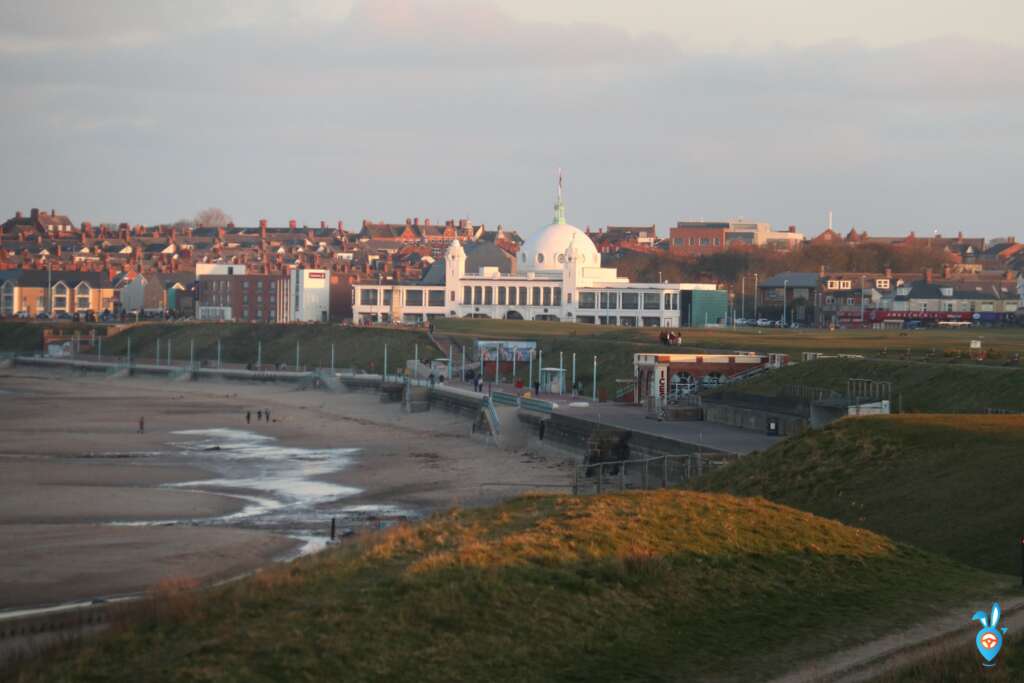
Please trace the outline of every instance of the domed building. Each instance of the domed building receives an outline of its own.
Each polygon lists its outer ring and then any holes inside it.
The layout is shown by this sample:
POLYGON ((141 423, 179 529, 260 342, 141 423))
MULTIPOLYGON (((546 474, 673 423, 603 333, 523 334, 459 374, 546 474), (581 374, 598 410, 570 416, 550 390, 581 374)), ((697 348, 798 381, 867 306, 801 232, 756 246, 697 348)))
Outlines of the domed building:
POLYGON ((724 322, 728 304, 727 293, 710 284, 631 283, 612 268, 601 267, 601 255, 588 235, 566 221, 560 185, 553 222, 524 244, 517 255, 514 272, 506 272, 494 265, 469 266, 466 248, 456 239, 447 248, 443 263, 438 262, 418 282, 367 282, 354 284, 353 318, 358 322, 394 321, 414 324, 441 317, 454 317, 551 320, 608 325, 659 327, 699 326, 724 322))

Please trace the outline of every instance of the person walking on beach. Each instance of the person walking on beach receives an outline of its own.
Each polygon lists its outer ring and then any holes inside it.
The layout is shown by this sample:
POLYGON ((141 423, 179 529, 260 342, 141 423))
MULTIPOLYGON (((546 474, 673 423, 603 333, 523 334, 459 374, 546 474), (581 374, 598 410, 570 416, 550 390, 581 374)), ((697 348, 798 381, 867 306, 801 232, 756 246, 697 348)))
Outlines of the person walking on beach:
POLYGON ((267 424, 268 423, 270 423, 270 410, 268 409, 264 411, 264 412, 267 424))
POLYGON ((257 420, 258 422, 262 421, 262 417, 263 413, 262 410, 258 410, 257 413, 257 420))
POLYGON ((251 420, 251 411, 247 411, 246 414, 246 423, 249 424, 250 424, 251 420))
POLYGON ((140 417, 139 422, 139 428, 138 433, 140 434, 144 434, 144 417, 140 417))

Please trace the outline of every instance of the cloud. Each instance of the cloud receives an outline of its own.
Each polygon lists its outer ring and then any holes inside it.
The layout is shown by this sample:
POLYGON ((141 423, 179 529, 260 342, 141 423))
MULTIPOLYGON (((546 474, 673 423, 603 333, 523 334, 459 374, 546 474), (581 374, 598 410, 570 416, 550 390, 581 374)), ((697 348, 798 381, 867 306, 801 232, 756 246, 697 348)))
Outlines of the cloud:
POLYGON ((188 213, 205 204, 225 205, 243 222, 270 214, 309 220, 344 212, 343 219, 470 215, 494 223, 531 226, 547 218, 552 170, 566 166, 571 209, 581 225, 636 221, 664 225, 685 216, 744 215, 783 224, 806 222, 832 208, 869 229, 875 222, 911 223, 928 218, 1002 225, 1014 218, 1009 189, 1024 148, 1024 124, 1012 115, 1024 94, 1024 57, 1020 48, 952 38, 875 49, 849 40, 810 47, 721 52, 693 51, 661 35, 639 35, 596 23, 523 21, 485 2, 364 1, 342 9, 331 3, 204 3, 177 12, 178 3, 98 3, 91 18, 82 4, 14 3, 29 13, 11 22, 11 5, 0 9, 0 27, 35 47, 5 55, 0 84, 10 96, 0 103, 0 120, 9 149, 0 162, 0 184, 15 201, 60 192, 56 203, 81 214, 151 221, 188 213), (23 159, 47 159, 38 170, 23 159), (37 25, 52 10, 53 24, 37 25), (100 166, 104 173, 75 172, 100 166))

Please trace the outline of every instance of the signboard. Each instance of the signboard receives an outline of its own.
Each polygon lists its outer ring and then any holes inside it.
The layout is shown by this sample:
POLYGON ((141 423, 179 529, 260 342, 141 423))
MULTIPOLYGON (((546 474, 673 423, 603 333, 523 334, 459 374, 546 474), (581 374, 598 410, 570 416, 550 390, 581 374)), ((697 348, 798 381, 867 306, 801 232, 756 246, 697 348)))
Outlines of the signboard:
POLYGON ((310 272, 307 276, 311 279, 325 279, 326 276, 324 272, 310 272))
POLYGON ((516 341, 476 341, 477 354, 481 361, 488 362, 493 362, 499 353, 501 362, 511 362, 514 356, 517 361, 529 362, 531 352, 537 357, 537 349, 535 341, 514 340, 516 341))
POLYGON ((970 348, 973 350, 981 349, 982 345, 981 340, 976 339, 970 341, 970 348))

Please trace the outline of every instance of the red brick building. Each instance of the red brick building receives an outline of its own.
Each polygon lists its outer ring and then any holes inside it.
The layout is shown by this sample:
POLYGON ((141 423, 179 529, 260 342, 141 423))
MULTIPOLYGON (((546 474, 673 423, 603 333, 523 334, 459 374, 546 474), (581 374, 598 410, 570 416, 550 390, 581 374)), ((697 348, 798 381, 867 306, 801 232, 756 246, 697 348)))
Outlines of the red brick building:
POLYGON ((196 286, 196 313, 198 319, 247 322, 276 322, 287 318, 287 287, 288 277, 278 274, 248 274, 244 275, 201 275, 196 286))
POLYGON ((726 241, 726 236, 731 224, 727 222, 680 222, 670 230, 670 240, 669 247, 671 252, 687 255, 702 255, 716 253, 723 251, 727 248, 726 241))

